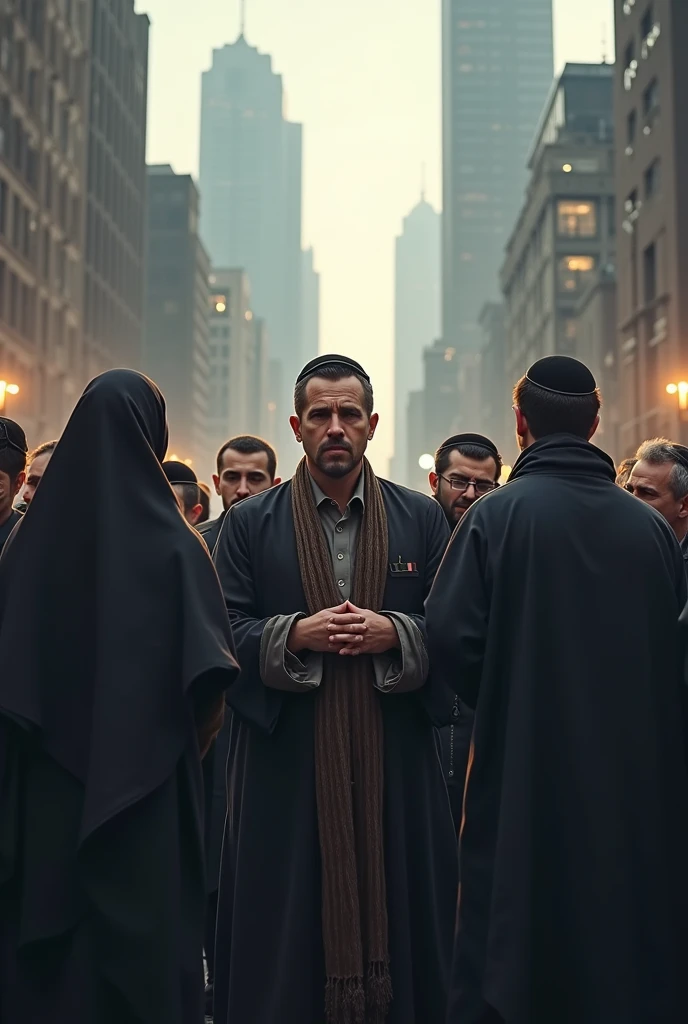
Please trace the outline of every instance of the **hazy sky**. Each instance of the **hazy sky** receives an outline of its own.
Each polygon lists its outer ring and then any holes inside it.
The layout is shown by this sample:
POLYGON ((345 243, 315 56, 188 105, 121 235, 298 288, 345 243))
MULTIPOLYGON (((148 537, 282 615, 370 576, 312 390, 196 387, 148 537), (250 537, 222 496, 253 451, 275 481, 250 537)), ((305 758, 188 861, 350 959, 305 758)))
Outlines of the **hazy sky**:
MULTIPOLYGON (((372 454, 380 472, 392 447, 392 404, 393 272, 394 242, 403 217, 419 198, 422 166, 426 167, 427 197, 439 208, 441 192, 440 115, 440 0, 350 0, 345 4, 327 0, 247 0, 247 40, 273 56, 273 68, 284 76, 287 116, 304 124, 304 244, 314 244, 322 286, 321 350, 343 352, 362 359, 373 377, 381 423, 372 454)), ((137 10, 149 13, 152 22, 149 97, 148 160, 171 163, 177 172, 197 173, 201 72, 210 65, 212 49, 234 39, 238 33, 240 0, 136 0, 137 10)), ((555 64, 558 69, 566 60, 599 62, 605 35, 608 55, 613 55, 613 0, 555 0, 555 64)))

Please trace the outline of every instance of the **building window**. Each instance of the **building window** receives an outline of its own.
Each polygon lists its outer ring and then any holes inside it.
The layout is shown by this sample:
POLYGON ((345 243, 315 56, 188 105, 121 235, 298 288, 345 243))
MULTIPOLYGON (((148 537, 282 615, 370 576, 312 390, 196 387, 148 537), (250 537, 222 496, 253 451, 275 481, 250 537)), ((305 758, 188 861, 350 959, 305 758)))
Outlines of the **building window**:
POLYGON ((558 286, 560 291, 565 294, 574 295, 578 294, 593 275, 597 260, 592 256, 567 256, 560 259, 558 266, 558 286))
POLYGON ((657 293, 657 271, 656 248, 654 242, 643 251, 643 267, 644 299, 645 305, 648 305, 656 299, 657 293))
POLYGON ((644 176, 644 184, 645 200, 651 199, 659 193, 661 185, 661 164, 659 158, 656 158, 646 170, 644 176))
POLYGON ((641 21, 641 57, 647 60, 661 33, 661 28, 659 22, 656 22, 654 16, 654 4, 650 3, 641 21))
POLYGON ((646 118, 659 108, 659 84, 657 78, 654 78, 645 90, 643 94, 643 112, 646 118))
POLYGON ((637 132, 637 112, 634 108, 628 115, 627 120, 627 155, 631 155, 635 144, 637 132))
POLYGON ((597 235, 597 208, 594 202, 582 200, 560 200, 557 205, 557 230, 560 237, 593 237, 597 235))

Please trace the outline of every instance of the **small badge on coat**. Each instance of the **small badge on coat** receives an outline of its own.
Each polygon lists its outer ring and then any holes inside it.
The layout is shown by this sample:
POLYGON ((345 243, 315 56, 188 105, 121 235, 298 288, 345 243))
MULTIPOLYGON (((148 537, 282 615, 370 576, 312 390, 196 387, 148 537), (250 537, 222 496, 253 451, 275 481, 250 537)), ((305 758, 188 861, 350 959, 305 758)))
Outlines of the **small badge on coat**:
POLYGON ((390 572, 395 575, 404 575, 417 574, 417 564, 414 562, 407 562, 403 560, 400 554, 396 563, 390 563, 390 572))

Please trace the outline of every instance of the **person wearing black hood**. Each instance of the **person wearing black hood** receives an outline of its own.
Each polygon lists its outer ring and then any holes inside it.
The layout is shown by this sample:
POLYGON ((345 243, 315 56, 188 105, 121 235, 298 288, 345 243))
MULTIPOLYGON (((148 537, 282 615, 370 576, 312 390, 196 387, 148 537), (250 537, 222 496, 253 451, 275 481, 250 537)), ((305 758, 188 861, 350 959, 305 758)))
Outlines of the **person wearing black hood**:
POLYGON ((201 757, 221 726, 225 690, 237 675, 231 632, 217 577, 203 541, 183 520, 161 466, 167 443, 165 404, 155 385, 136 372, 120 370, 102 374, 88 386, 72 415, 30 510, 5 546, 0 567, 0 1021, 9 1024, 196 1024, 203 1019, 202 943, 205 899, 201 757), (74 517, 70 493, 85 463, 90 466, 88 516, 74 517))
MULTIPOLYGON (((433 495, 442 508, 452 530, 476 500, 498 487, 503 463, 497 447, 489 438, 477 433, 461 433, 446 439, 436 452, 434 471, 429 474, 429 482, 433 495)), ((455 825, 458 833, 461 826, 464 789, 470 753, 473 719, 472 710, 455 694, 452 712, 452 725, 440 729, 441 755, 455 825)))
POLYGON ((683 644, 677 620, 687 597, 680 549, 669 526, 659 514, 615 485, 614 465, 590 440, 598 425, 600 397, 589 369, 569 356, 550 356, 536 362, 515 388, 514 402, 521 453, 508 483, 469 508, 453 536, 426 605, 428 649, 435 672, 444 673, 476 713, 461 837, 461 889, 448 1024, 601 1024, 605 1022, 683 1024, 688 1017, 686 960, 688 956, 688 783, 682 673, 683 644))

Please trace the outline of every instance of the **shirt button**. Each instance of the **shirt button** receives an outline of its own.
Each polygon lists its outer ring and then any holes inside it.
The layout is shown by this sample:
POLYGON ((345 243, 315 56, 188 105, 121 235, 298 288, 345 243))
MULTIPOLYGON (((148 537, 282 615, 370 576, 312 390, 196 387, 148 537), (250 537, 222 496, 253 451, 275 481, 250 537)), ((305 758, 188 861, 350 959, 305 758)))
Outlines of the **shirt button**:
POLYGON ((451 778, 453 778, 454 774, 454 772, 453 770, 449 770, 448 775, 451 778))
POLYGON ((336 528, 336 532, 339 533, 343 532, 343 528, 341 526, 337 526, 336 528))
POLYGON ((344 556, 342 553, 338 553, 337 557, 339 561, 343 560, 344 556))
POLYGON ((345 585, 345 581, 341 579, 339 580, 338 581, 338 586, 340 587, 344 587, 345 585))

